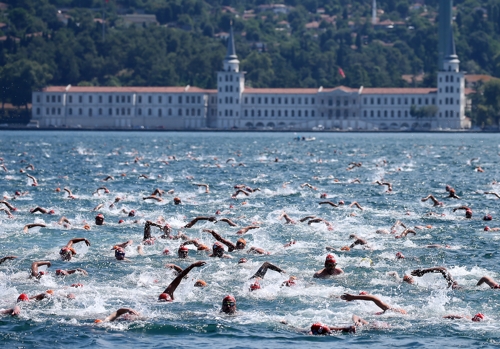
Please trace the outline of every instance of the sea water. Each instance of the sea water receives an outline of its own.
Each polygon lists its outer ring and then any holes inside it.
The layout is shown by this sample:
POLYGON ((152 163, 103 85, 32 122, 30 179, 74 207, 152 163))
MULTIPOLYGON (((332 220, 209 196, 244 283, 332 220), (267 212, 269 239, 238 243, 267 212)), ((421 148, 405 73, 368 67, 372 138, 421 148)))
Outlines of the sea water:
POLYGON ((484 232, 484 225, 499 226, 498 198, 484 191, 500 191, 499 142, 496 134, 385 134, 199 133, 43 132, 1 131, 0 136, 0 155, 8 171, 0 170, 0 191, 17 209, 12 220, 0 211, 0 257, 13 254, 19 258, 0 264, 0 310, 14 306, 19 293, 34 295, 53 289, 55 295, 42 301, 23 303, 20 317, 0 316, 0 345, 8 347, 181 347, 218 346, 227 347, 351 346, 447 347, 496 346, 500 341, 499 291, 475 285, 484 274, 500 281, 498 248, 500 232, 484 232), (181 241, 158 239, 154 245, 144 247, 144 255, 138 254, 135 246, 142 241, 144 222, 164 217, 174 229, 211 247, 215 239, 201 230, 211 228, 234 243, 238 238, 235 231, 252 223, 261 227, 244 234, 248 246, 263 247, 270 255, 249 255, 246 251, 232 252, 233 259, 210 258, 206 252, 197 252, 191 244, 188 260, 178 260, 176 253, 181 241), (349 326, 353 314, 385 326, 381 329, 362 328, 354 334, 337 334, 325 337, 310 336, 299 331, 317 321, 333 326, 349 326), (414 269, 444 265, 463 288, 451 291, 440 274, 428 274, 416 280, 416 285, 403 284, 386 273, 396 271, 400 277, 414 269), (175 263, 183 268, 197 260, 208 261, 204 267, 193 269, 176 291, 173 303, 158 303, 157 297, 176 276, 164 264, 175 263), (409 314, 390 313, 375 315, 379 310, 372 302, 344 302, 339 296, 364 291, 379 296, 385 303, 406 309, 409 314), (323 267, 328 245, 345 274, 326 280, 313 279, 313 274, 323 267), (262 290, 249 292, 250 278, 265 260, 283 268, 285 275, 270 270, 261 282, 262 290), (376 229, 389 229, 399 219, 408 227, 432 225, 402 239, 376 233, 376 229), (94 324, 122 306, 140 311, 141 320, 94 324), (87 237, 92 245, 76 244, 77 255, 69 262, 60 261, 58 250, 74 237, 87 237), (183 226, 197 216, 214 216, 216 211, 237 223, 238 227, 204 221, 186 230, 183 226), (324 224, 287 224, 279 217, 284 211, 296 221, 310 214, 330 221, 333 231, 324 224), (49 274, 37 281, 28 278, 29 267, 34 260, 50 260, 49 274), (227 293, 236 296, 238 315, 232 317, 220 313, 221 301, 227 293), (132 239, 135 245, 126 248, 128 263, 115 260, 111 246, 132 239), (484 322, 442 319, 446 314, 473 315, 479 311, 487 316, 484 322), (173 195, 165 194, 163 203, 143 199, 157 188, 176 191, 173 195), (368 246, 340 252, 340 247, 352 244, 351 233, 368 241, 368 246), (243 184, 261 191, 231 199, 236 184, 243 184), (55 276, 55 269, 84 268, 90 275, 55 276), (94 226, 94 207, 102 203, 105 226, 94 226), (344 200, 346 205, 337 208, 319 204, 322 192, 333 202, 344 200), (463 211, 453 212, 453 208, 465 205, 473 208, 473 219, 465 219, 463 211), (55 210, 55 215, 30 214, 29 210, 37 206, 55 210), (430 193, 445 203, 443 207, 433 207, 431 202, 420 201, 430 193), (43 222, 48 226, 23 232, 25 223, 43 222), (292 274, 298 278, 296 287, 280 287, 292 274), (446 184, 455 188, 460 200, 447 198, 446 184), (71 228, 56 224, 62 215, 71 220, 71 228), (92 192, 105 185, 112 193, 97 195, 92 192), (195 279, 205 279, 207 288, 194 288, 195 279), (393 191, 374 183, 383 180, 392 183, 393 191), (77 199, 54 189, 69 187, 77 199), (33 187, 26 173, 36 177, 40 185, 33 187), (315 137, 314 141, 295 141, 296 136, 315 137), (28 195, 10 199, 16 191, 27 191, 28 195), (210 193, 194 184, 209 183, 210 193), (484 214, 492 214, 493 222, 481 221, 484 214), (449 248, 426 248, 430 244, 449 245, 449 248), (347 170, 352 162, 362 162, 362 166, 347 170), (173 205, 174 195, 182 199, 182 205, 173 205), (348 207, 356 200, 364 210, 348 207), (394 253, 402 252, 407 259, 397 260, 394 253), (128 217, 125 211, 136 210, 136 217, 128 217), (36 169, 19 172, 31 163, 36 169), (71 301, 64 296, 71 292, 77 297, 71 301), (287 249, 282 246, 292 240, 297 242, 287 249), (85 285, 80 288, 69 287, 76 282, 85 285), (116 196, 123 199, 110 208, 116 196), (249 260, 244 264, 237 263, 242 256, 249 260), (110 174, 115 180, 102 182, 110 174), (91 230, 81 228, 90 222, 91 230), (161 254, 166 247, 171 255, 161 254))

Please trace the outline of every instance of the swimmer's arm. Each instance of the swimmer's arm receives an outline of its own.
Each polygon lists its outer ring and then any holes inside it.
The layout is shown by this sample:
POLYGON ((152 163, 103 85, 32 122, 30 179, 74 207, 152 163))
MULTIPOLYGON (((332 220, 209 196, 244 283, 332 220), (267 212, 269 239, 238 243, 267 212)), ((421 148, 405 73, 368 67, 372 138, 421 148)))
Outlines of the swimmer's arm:
POLYGON ((348 301, 358 300, 371 301, 375 303, 375 304, 385 312, 387 310, 391 308, 390 306, 382 301, 377 297, 373 295, 355 295, 347 294, 347 293, 343 295, 342 294, 341 299, 348 301))
POLYGON ((232 243, 232 242, 221 237, 218 233, 213 230, 208 229, 204 229, 203 232, 207 232, 211 234, 216 240, 222 243, 227 246, 228 246, 229 252, 232 252, 236 247, 236 245, 232 243))
MULTIPOLYGON (((132 244, 133 242, 133 240, 129 240, 125 242, 120 244, 114 245, 116 246, 124 248, 132 244)), ((111 249, 115 249, 114 247, 111 249)))
POLYGON ((31 276, 36 277, 38 276, 38 267, 41 266, 45 266, 49 267, 51 266, 51 262, 49 261, 36 261, 32 263, 31 268, 31 276))
POLYGON ((192 269, 196 267, 200 267, 206 264, 207 263, 203 261, 199 261, 190 265, 177 275, 177 276, 164 291, 163 293, 165 293, 169 294, 172 299, 173 301, 174 299, 174 293, 176 289, 179 285, 182 280, 192 269))
POLYGON ((174 264, 166 264, 165 267, 168 268, 175 270, 177 273, 181 273, 183 270, 182 268, 174 264))
POLYGON ((307 216, 303 218, 298 221, 303 222, 307 220, 313 219, 316 217, 314 216, 307 216))
POLYGON ((74 244, 84 241, 87 246, 89 246, 91 245, 89 240, 85 238, 76 238, 72 239, 68 242, 67 247, 71 247, 74 244))
POLYGON ((46 227, 46 225, 45 224, 37 223, 30 223, 32 224, 28 224, 24 226, 23 230, 25 233, 29 231, 28 230, 34 227, 46 227))
POLYGON ((15 307, 8 309, 0 310, 0 314, 7 314, 12 316, 19 315, 21 310, 19 306, 16 305, 15 307))
POLYGON ((139 316, 140 314, 136 311, 130 308, 121 308, 104 319, 104 321, 113 321, 125 314, 131 314, 139 316))
POLYGON ((458 319, 462 319, 467 317, 462 315, 461 315, 449 314, 451 315, 447 315, 443 316, 443 318, 448 319, 453 319, 451 320, 458 319))
POLYGON ((487 276, 483 276, 478 282, 476 285, 477 286, 479 286, 485 283, 492 288, 496 286, 497 284, 491 277, 487 276))
POLYGON ((0 259, 0 264, 4 263, 5 261, 10 260, 17 258, 17 256, 7 256, 0 259))
POLYGON ((327 204, 334 207, 338 207, 338 205, 330 201, 322 201, 324 202, 319 202, 320 206, 321 205, 327 204))
POLYGON ((356 329, 354 325, 350 325, 352 326, 342 327, 337 327, 329 326, 329 328, 331 331, 340 332, 346 332, 350 333, 352 332, 356 332, 356 329))
POLYGON ((459 206, 461 207, 454 208, 453 211, 454 212, 458 210, 469 210, 470 208, 466 206, 459 206))
POLYGON ((268 269, 270 269, 281 273, 285 273, 285 271, 278 267, 268 262, 264 262, 260 268, 258 270, 250 279, 256 278, 258 277, 262 279, 263 279, 266 274, 268 269))

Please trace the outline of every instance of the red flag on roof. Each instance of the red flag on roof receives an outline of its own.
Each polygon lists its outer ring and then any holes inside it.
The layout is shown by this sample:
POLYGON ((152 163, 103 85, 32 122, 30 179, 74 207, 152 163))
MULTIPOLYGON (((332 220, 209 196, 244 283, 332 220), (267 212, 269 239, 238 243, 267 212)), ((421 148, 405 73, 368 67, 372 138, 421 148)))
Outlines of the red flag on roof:
POLYGON ((338 70, 339 74, 343 77, 341 78, 345 78, 346 77, 344 71, 343 72, 342 68, 339 67, 338 70))

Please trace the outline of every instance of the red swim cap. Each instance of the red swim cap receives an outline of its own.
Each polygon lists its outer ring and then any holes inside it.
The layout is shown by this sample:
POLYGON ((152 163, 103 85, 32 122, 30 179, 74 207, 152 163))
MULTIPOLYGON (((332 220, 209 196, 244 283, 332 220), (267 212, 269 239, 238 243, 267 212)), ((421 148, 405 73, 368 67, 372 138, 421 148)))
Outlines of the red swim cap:
POLYGON ((405 257, 401 252, 397 252, 396 254, 396 258, 399 259, 404 259, 405 257))
POLYGON ((484 229, 484 231, 489 231, 490 229, 490 227, 489 226, 485 226, 484 229))
POLYGON ((477 313, 472 319, 472 321, 477 322, 484 320, 485 316, 481 313, 477 313))
POLYGON ((158 300, 161 301, 169 302, 173 301, 170 295, 166 293, 162 293, 161 295, 160 293, 158 300))
POLYGON ((181 245, 179 248, 179 251, 189 251, 189 250, 185 245, 181 245))
POLYGON ((48 214, 52 214, 50 215, 55 214, 55 212, 52 208, 48 213, 48 214))
POLYGON ((344 205, 346 203, 342 200, 340 200, 338 204, 340 205, 344 205))
POLYGON ((60 269, 56 269, 56 275, 60 275, 62 270, 60 269))
POLYGON ((320 196, 320 198, 327 198, 327 194, 326 193, 322 193, 320 196))
POLYGON ((124 220, 122 219, 121 218, 118 222, 118 224, 124 223, 124 220))
POLYGON ((164 256, 165 255, 168 255, 170 252, 167 248, 163 251, 164 256))
POLYGON ((70 286, 72 287, 79 288, 85 286, 83 284, 79 283, 75 283, 70 286))
POLYGON ((331 333, 329 327, 320 323, 313 323, 315 324, 311 325, 311 331, 313 335, 325 335, 331 333))
POLYGON ((244 258, 240 258, 241 259, 237 262, 240 264, 248 262, 246 261, 248 260, 244 258))
POLYGON ((370 294, 366 291, 362 291, 358 294, 361 295, 367 295, 370 294))
POLYGON ((325 262, 325 264, 329 264, 329 263, 333 264, 337 264, 337 263, 334 256, 330 254, 329 253, 326 257, 325 262))
POLYGON ((19 295, 17 299, 17 302, 22 302, 20 301, 26 302, 24 301, 28 302, 29 300, 29 298, 27 294, 26 294, 23 293, 19 295))
POLYGON ((486 214, 483 218, 483 220, 487 221, 491 221, 492 219, 492 217, 489 213, 487 216, 486 214))
POLYGON ((236 302, 236 299, 231 295, 227 295, 223 300, 223 302, 236 302))
POLYGON ((253 284, 250 285, 250 291, 252 291, 260 289, 261 287, 257 279, 253 284))
POLYGON ((128 214, 129 217, 131 217, 135 216, 135 210, 131 210, 128 214))
POLYGON ((95 217, 97 218, 101 218, 104 219, 104 218, 103 214, 99 214, 95 217))

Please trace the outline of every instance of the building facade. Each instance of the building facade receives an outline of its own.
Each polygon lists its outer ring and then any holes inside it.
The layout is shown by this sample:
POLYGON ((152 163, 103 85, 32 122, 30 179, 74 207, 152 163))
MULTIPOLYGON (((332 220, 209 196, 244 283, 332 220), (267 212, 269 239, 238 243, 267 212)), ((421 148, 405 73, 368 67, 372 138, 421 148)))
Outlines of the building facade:
POLYGON ((459 129, 470 128, 470 120, 465 117, 466 96, 463 73, 459 71, 459 64, 451 30, 446 54, 443 60, 443 68, 438 73, 437 88, 352 88, 341 86, 333 88, 245 88, 245 75, 240 69, 234 43, 234 35, 231 29, 228 41, 227 54, 223 61, 223 70, 217 73, 217 90, 210 90, 193 87, 94 87, 53 86, 33 93, 32 120, 38 121, 41 127, 70 127, 124 129, 137 128, 187 130, 212 128, 221 129, 310 129, 316 127, 328 129, 367 130, 406 130, 459 129))

